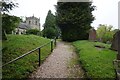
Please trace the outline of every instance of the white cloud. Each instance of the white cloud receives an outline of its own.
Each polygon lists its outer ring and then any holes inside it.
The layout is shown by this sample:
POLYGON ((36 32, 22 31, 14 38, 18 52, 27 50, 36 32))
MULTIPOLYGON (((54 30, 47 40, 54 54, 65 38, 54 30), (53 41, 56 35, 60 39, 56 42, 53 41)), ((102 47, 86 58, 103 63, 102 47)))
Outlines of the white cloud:
POLYGON ((92 27, 93 25, 96 29, 97 28, 99 24, 104 24, 113 25, 114 28, 118 28, 118 0, 93 0, 93 5, 95 5, 97 9, 97 10, 94 11, 93 14, 96 18, 97 19, 93 22, 92 27))
POLYGON ((55 8, 54 5, 56 5, 57 1, 55 0, 41 0, 43 1, 37 0, 16 0, 17 4, 18 3, 20 4, 18 6, 20 7, 13 9, 15 10, 11 11, 11 14, 21 17, 19 16, 27 16, 28 17, 33 15, 34 13, 34 17, 35 16, 39 18, 40 16, 40 21, 41 25, 43 25, 47 14, 48 12, 48 10, 52 10, 53 14, 55 12, 55 8))

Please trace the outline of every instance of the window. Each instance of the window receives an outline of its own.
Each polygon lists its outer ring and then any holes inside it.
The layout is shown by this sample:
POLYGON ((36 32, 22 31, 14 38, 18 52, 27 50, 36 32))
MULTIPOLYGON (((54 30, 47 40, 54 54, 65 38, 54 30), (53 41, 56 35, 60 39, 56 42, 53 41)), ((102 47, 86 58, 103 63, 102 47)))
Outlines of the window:
POLYGON ((36 20, 36 24, 37 26, 37 22, 36 20))
POLYGON ((31 24, 31 21, 29 21, 29 24, 31 24))

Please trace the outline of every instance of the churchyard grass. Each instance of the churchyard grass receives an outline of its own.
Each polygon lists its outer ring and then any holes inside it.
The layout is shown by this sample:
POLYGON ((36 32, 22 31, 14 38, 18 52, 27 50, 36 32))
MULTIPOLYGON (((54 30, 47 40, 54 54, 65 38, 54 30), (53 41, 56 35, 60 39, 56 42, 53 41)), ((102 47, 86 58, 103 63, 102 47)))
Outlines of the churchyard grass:
MULTIPOLYGON (((50 41, 50 39, 46 39, 42 37, 33 35, 7 35, 8 39, 9 40, 3 41, 2 54, 2 64, 3 64, 10 61, 11 60, 22 55, 23 54, 24 54, 29 51, 36 48, 37 47, 38 47, 50 41)), ((10 78, 15 80, 18 79, 22 79, 28 77, 28 75, 34 71, 38 65, 38 50, 34 52, 33 53, 28 55, 29 56, 26 56, 23 58, 11 64, 9 64, 3 67, 3 72, 2 70, 3 74, 2 72, 3 76, 1 77, 6 78, 10 78)), ((45 59, 50 53, 50 44, 41 49, 41 57, 42 63, 44 59, 45 61, 45 59)))
POLYGON ((79 41, 73 42, 73 46, 74 45, 79 56, 79 59, 80 63, 85 70, 87 77, 92 78, 115 78, 115 73, 113 65, 113 60, 116 59, 116 53, 118 53, 109 49, 110 48, 110 44, 106 44, 98 42, 92 42, 85 40, 81 40, 83 41, 79 41), (96 45, 101 45, 106 47, 104 49, 100 49, 93 46, 96 45))

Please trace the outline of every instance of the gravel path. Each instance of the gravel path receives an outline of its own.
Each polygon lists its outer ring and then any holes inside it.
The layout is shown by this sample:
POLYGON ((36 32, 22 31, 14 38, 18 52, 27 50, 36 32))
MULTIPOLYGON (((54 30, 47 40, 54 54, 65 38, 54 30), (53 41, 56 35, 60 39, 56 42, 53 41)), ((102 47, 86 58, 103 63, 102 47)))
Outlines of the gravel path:
POLYGON ((57 42, 57 46, 56 47, 51 54, 38 69, 30 75, 30 78, 83 78, 84 74, 83 70, 81 68, 77 63, 76 65, 76 58, 77 60, 76 54, 73 49, 71 45, 67 43, 63 42, 57 42))

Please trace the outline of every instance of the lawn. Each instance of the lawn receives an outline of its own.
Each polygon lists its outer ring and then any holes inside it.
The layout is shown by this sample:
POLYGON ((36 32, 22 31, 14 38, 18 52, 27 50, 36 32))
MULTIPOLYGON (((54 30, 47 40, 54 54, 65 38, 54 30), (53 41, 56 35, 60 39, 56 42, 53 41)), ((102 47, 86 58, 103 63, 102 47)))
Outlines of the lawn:
MULTIPOLYGON (((3 40, 2 59, 2 64, 3 64, 7 62, 8 62, 13 59, 20 56, 25 53, 48 42, 50 42, 50 39, 45 39, 45 38, 33 35, 8 35, 7 38, 8 36, 8 40, 4 41, 3 40)), ((27 56, 11 64, 9 64, 4 67, 3 68, 3 76, 1 77, 6 78, 16 79, 19 78, 17 79, 25 78, 37 68, 38 64, 38 51, 33 52, 32 54, 30 54, 27 56)), ((50 43, 49 45, 41 49, 41 62, 43 62, 50 53, 50 43)))
POLYGON ((116 54, 117 52, 110 50, 109 51, 110 45, 111 44, 106 44, 98 42, 93 42, 82 40, 83 41, 79 41, 73 42, 73 46, 74 45, 79 56, 79 60, 83 68, 85 69, 87 77, 92 78, 115 78, 115 74, 113 64, 113 60, 116 59, 116 54), (106 47, 103 49, 99 49, 93 46, 96 45, 101 45, 106 47))

